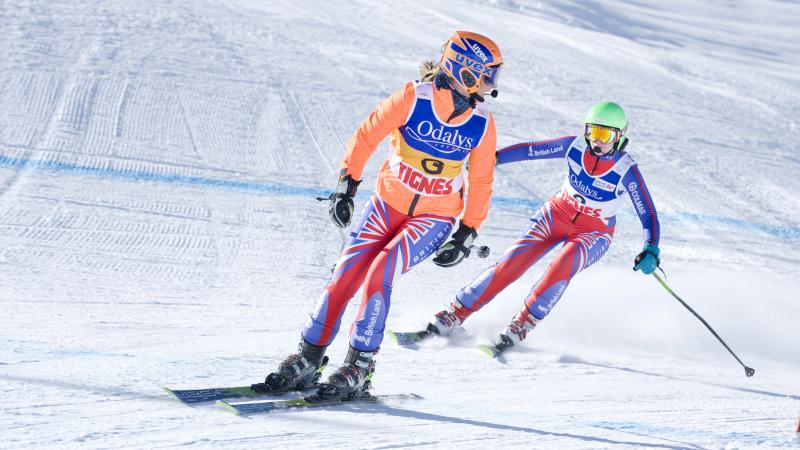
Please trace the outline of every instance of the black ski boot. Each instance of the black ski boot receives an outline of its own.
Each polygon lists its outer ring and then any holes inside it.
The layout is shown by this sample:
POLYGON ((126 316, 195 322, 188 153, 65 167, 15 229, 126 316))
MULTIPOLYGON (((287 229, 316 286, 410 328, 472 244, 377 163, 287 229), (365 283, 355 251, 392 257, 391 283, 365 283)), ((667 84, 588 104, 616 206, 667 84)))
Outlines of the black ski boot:
POLYGON ((315 386, 328 362, 328 357, 324 356, 327 346, 320 347, 315 346, 302 339, 298 346, 298 352, 287 356, 279 366, 276 372, 271 373, 266 377, 265 382, 251 385, 252 389, 258 392, 273 393, 307 389, 315 386))
POLYGON ((478 348, 491 357, 495 358, 499 356, 509 348, 513 347, 514 343, 511 338, 504 334, 500 334, 497 340, 490 345, 480 344, 478 348))
POLYGON ((351 346, 343 364, 338 370, 329 376, 327 382, 320 384, 316 395, 311 397, 310 401, 344 401, 359 397, 369 396, 368 390, 371 386, 371 380, 375 367, 374 357, 378 351, 364 352, 357 350, 351 346))

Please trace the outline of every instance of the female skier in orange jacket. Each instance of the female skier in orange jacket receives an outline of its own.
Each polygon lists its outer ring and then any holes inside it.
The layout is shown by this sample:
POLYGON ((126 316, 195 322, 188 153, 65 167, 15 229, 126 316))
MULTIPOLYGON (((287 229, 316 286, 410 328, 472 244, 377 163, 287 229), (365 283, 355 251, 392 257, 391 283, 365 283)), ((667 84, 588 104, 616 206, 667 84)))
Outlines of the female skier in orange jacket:
POLYGON ((458 31, 444 45, 440 64, 430 66, 420 82, 411 82, 381 103, 354 133, 347 147, 336 192, 331 195, 330 216, 340 229, 349 225, 353 212, 353 201, 366 161, 388 134, 393 151, 380 170, 375 190, 340 255, 331 278, 302 331, 298 351, 288 356, 264 382, 252 386, 258 390, 276 392, 308 388, 318 380, 327 361, 324 352, 336 335, 346 304, 364 282, 364 293, 358 316, 350 331, 350 347, 343 365, 318 387, 317 397, 324 400, 357 396, 366 392, 375 366, 374 357, 381 343, 395 278, 421 262, 435 252, 434 262, 445 267, 457 264, 466 256, 481 224, 487 214, 492 189, 496 144, 495 124, 484 97, 495 89, 502 60, 497 44, 477 33, 458 31), (442 246, 463 210, 463 217, 451 240, 442 246))

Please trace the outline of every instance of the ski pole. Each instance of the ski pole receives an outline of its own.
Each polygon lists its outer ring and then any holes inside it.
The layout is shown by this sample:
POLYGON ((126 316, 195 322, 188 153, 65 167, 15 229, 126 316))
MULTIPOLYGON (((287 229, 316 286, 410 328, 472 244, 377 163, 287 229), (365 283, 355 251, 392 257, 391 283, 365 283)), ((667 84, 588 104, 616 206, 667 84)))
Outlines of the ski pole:
MULTIPOLYGON (((344 229, 343 228, 339 228, 337 227, 339 231, 340 239, 341 237, 341 242, 339 254, 340 254, 340 256, 343 251, 347 241, 346 240, 346 234, 344 229)), ((333 263, 331 267, 331 273, 334 273, 336 268, 338 261, 334 263, 333 263)))
MULTIPOLYGON (((341 241, 340 249, 339 253, 341 254, 347 242, 347 239, 345 229, 337 227, 341 241)), ((315 197, 317 201, 331 200, 335 197, 336 193, 332 193, 329 197, 315 197)), ((331 267, 331 273, 335 272, 336 264, 335 262, 331 267)))
POLYGON ((723 340, 703 318, 696 312, 674 292, 656 272, 651 273, 665 289, 686 308, 706 326, 706 327, 722 344, 744 368, 747 377, 753 377, 755 370, 745 365, 740 359, 723 340))

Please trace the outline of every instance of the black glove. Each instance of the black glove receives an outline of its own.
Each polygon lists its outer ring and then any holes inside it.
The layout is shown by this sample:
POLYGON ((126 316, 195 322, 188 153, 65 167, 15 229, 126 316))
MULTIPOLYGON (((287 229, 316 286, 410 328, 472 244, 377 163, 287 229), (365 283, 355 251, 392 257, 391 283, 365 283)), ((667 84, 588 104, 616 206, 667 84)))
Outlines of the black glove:
POLYGON ((356 193, 357 188, 361 181, 354 181, 350 175, 346 175, 340 179, 335 192, 329 197, 330 202, 329 209, 329 213, 334 224, 340 228, 345 228, 350 224, 354 210, 354 204, 353 199, 356 193))
POLYGON ((435 251, 436 257, 432 260, 436 264, 443 267, 451 267, 461 262, 464 258, 469 256, 470 252, 470 248, 478 233, 472 228, 460 223, 457 231, 451 236, 451 240, 443 245, 435 251))

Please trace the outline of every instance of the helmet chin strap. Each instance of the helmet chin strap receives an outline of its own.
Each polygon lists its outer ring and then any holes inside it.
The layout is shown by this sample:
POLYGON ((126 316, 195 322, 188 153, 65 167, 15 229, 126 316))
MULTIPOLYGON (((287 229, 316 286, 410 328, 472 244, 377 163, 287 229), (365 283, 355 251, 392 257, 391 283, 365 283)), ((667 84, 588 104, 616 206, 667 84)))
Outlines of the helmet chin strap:
POLYGON ((597 149, 593 149, 593 153, 594 151, 599 156, 610 156, 614 155, 617 151, 617 144, 615 143, 610 151, 606 153, 602 153, 597 149))

